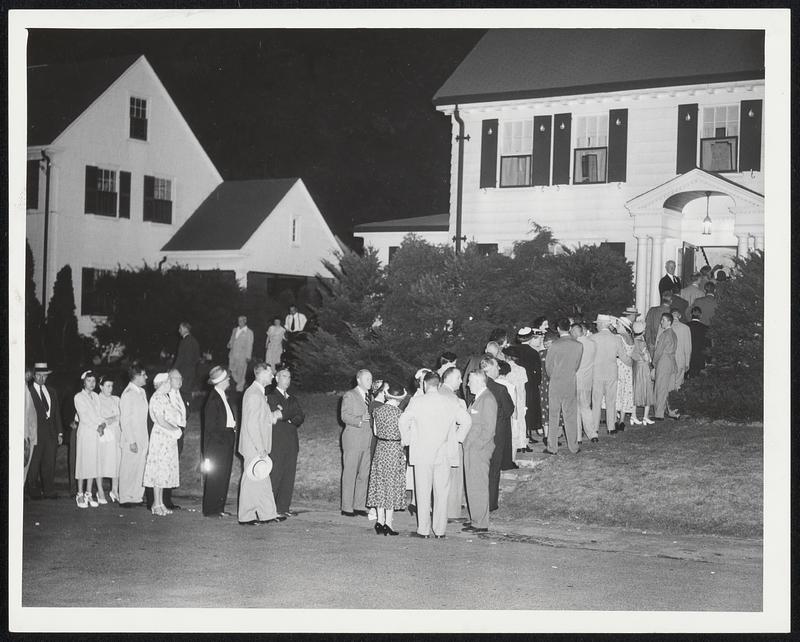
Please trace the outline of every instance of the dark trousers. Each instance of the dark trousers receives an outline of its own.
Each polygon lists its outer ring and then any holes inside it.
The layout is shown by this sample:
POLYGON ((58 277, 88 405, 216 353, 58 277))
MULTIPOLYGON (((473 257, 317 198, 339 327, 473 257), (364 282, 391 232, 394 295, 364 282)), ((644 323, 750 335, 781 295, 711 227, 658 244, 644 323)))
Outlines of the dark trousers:
POLYGON ((203 514, 207 516, 219 514, 224 511, 227 498, 232 466, 235 435, 233 430, 226 429, 222 434, 206 445, 203 457, 209 460, 211 470, 205 473, 202 507, 203 514))
POLYGON ((505 421, 501 432, 500 440, 498 442, 498 434, 495 435, 495 450, 501 449, 501 470, 508 470, 513 468, 512 441, 511 422, 510 419, 505 421))
POLYGON ((57 444, 57 438, 50 435, 45 435, 40 432, 37 436, 38 442, 33 451, 27 479, 29 495, 36 496, 41 494, 50 495, 55 493, 55 464, 57 444))
POLYGON ((541 404, 539 386, 538 384, 526 383, 526 402, 527 406, 526 415, 526 426, 529 437, 533 437, 536 431, 542 429, 541 414, 541 404))
POLYGON ((284 513, 290 510, 296 474, 296 468, 299 446, 297 428, 291 425, 278 423, 273 426, 272 447, 271 455, 273 466, 270 476, 277 512, 284 513))
MULTIPOLYGON (((506 431, 499 426, 496 430, 494 439, 495 447, 492 453, 489 465, 489 509, 492 511, 497 510, 498 506, 500 476, 502 468, 503 453, 510 440, 506 438, 506 431)), ((510 434, 510 424, 508 427, 510 434)))

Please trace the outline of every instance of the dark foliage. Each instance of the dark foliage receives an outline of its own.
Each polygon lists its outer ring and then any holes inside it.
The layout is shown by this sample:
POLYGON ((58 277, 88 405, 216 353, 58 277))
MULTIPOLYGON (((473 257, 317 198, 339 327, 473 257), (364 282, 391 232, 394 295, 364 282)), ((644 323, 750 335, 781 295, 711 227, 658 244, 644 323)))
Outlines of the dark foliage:
POLYGON ((43 307, 36 295, 36 287, 34 275, 35 269, 35 264, 31 248, 26 239, 25 319, 25 355, 27 365, 45 359, 43 307))
POLYGON ((47 359, 51 366, 60 367, 85 362, 87 356, 85 352, 85 343, 81 338, 78 332, 77 320, 71 269, 70 265, 65 265, 57 274, 47 312, 45 336, 45 343, 47 359))

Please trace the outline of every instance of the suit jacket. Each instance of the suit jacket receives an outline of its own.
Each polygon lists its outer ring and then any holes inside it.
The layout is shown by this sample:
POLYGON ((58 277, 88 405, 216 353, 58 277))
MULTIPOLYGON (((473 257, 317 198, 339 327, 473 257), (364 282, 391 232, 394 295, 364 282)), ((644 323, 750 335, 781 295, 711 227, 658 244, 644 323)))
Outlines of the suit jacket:
POLYGON ((193 392, 196 375, 196 369, 201 357, 199 344, 196 338, 192 335, 188 334, 179 341, 173 367, 180 372, 183 379, 183 389, 189 393, 193 392))
POLYGON ((673 330, 670 328, 661 333, 657 340, 653 358, 653 362, 657 370, 662 368, 671 369, 674 373, 677 369, 675 355, 677 343, 676 335, 673 330))
POLYGON ((296 396, 287 393, 286 397, 276 388, 267 394, 267 400, 272 411, 281 410, 282 418, 276 421, 276 425, 287 428, 292 427, 296 428, 302 425, 305 417, 302 409, 296 396))
POLYGON ((673 294, 672 302, 670 308, 677 308, 681 313, 682 319, 686 319, 691 315, 687 315, 688 301, 682 297, 678 295, 673 294))
MULTIPOLYGON (((696 284, 691 284, 681 289, 680 296, 687 301, 687 309, 690 314, 691 308, 695 300, 705 295, 704 291, 696 284)), ((691 316, 689 313, 687 317, 691 316)))
POLYGON ((487 387, 494 397, 497 403, 497 430, 505 423, 509 422, 514 413, 514 402, 508 390, 503 384, 496 381, 487 376, 487 387))
POLYGON ((57 439, 59 433, 62 433, 61 411, 57 394, 53 388, 45 384, 45 386, 50 398, 50 416, 48 420, 44 404, 32 382, 28 387, 33 401, 36 412, 37 430, 37 440, 42 441, 49 438, 57 439))
POLYGON ((583 347, 581 359, 576 375, 577 388, 581 390, 592 390, 594 364, 594 360, 596 352, 596 346, 590 336, 584 335, 578 340, 583 347))
MULTIPOLYGON (((243 397, 241 428, 238 451, 242 455, 245 465, 263 452, 270 453, 272 448, 272 431, 275 420, 263 388, 257 382, 253 382, 245 391, 243 397)), ((223 426, 225 419, 225 411, 218 394, 214 392, 222 408, 223 426)))
POLYGON ((409 444, 409 464, 414 465, 441 464, 451 465, 451 454, 447 443, 451 443, 455 430, 455 424, 471 424, 471 419, 464 406, 451 396, 435 390, 430 390, 423 395, 413 398, 399 419, 399 429, 404 442, 409 444))
POLYGON ((253 338, 253 332, 249 327, 245 327, 237 339, 236 332, 238 327, 233 329, 230 340, 227 345, 229 349, 229 361, 243 361, 252 358, 253 338))
POLYGON ((693 372, 702 370, 705 366, 706 351, 708 347, 708 340, 707 335, 708 327, 697 319, 693 319, 688 326, 690 331, 692 343, 690 362, 690 367, 693 372))
POLYGON ((702 315, 701 313, 700 321, 707 326, 710 326, 717 306, 717 298, 713 295, 706 295, 695 300, 694 305, 701 308, 702 315))
POLYGON ((676 353, 675 357, 678 372, 682 372, 688 369, 690 363, 692 348, 692 342, 691 331, 687 325, 676 320, 671 327, 676 337, 676 353))
POLYGON ((546 366, 547 372, 550 376, 550 389, 558 388, 564 390, 572 389, 577 391, 576 382, 576 374, 580 365, 584 348, 580 342, 568 335, 560 337, 553 342, 548 350, 546 358, 546 366))
POLYGON ((668 291, 672 292, 676 288, 681 289, 681 280, 676 275, 674 282, 666 273, 659 282, 659 293, 663 293, 664 291, 668 291))
MULTIPOLYGON (((212 388, 208 395, 203 409, 201 431, 202 429, 202 436, 201 447, 203 451, 211 444, 218 444, 224 442, 227 420, 227 416, 225 406, 216 388, 212 388)), ((234 407, 229 400, 229 404, 235 420, 236 416, 234 407)))
POLYGON ((595 344, 596 348, 593 371, 593 379, 596 381, 614 379, 618 377, 618 369, 616 359, 618 358, 627 365, 632 365, 631 358, 628 356, 622 343, 622 339, 607 329, 603 329, 589 337, 595 344))
POLYGON ((120 397, 120 447, 127 447, 136 442, 139 452, 148 447, 148 433, 147 428, 148 424, 149 406, 145 391, 130 382, 120 397))
POLYGON ((346 427, 361 428, 369 428, 371 424, 370 418, 364 419, 365 416, 371 416, 368 403, 357 386, 344 394, 342 400, 340 416, 346 427))
POLYGON ((646 325, 645 334, 645 339, 648 349, 653 352, 656 341, 660 328, 660 321, 661 315, 665 312, 670 312, 670 307, 665 305, 658 305, 650 308, 647 313, 645 321, 646 325))
MULTIPOLYGON (((471 417, 468 412, 469 421, 462 423, 456 422, 448 437, 448 456, 450 460, 450 465, 454 467, 460 467, 461 461, 459 450, 459 444, 463 442, 471 427, 471 417)), ((447 386, 443 384, 439 386, 439 392, 446 397, 452 398, 466 412, 466 402, 447 386)))
POLYGON ((486 459, 490 459, 495 447, 494 442, 494 437, 497 420, 497 403, 494 396, 487 388, 478 395, 469 407, 472 424, 463 444, 464 451, 480 452, 486 459))

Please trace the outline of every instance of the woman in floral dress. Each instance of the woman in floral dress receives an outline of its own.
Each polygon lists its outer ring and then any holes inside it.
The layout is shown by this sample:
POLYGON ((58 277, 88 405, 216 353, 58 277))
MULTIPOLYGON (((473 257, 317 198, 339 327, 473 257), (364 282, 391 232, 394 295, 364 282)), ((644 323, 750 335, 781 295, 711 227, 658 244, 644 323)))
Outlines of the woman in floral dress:
POLYGON ((183 431, 176 425, 177 411, 169 399, 171 385, 168 373, 158 373, 154 379, 155 391, 149 403, 150 416, 154 423, 150 438, 144 473, 143 486, 152 487, 154 496, 152 510, 153 515, 163 516, 173 513, 163 504, 163 488, 173 488, 179 486, 178 450, 177 442, 183 431))
MULTIPOLYGON (((616 424, 616 429, 624 428, 625 414, 634 414, 635 410, 633 398, 633 374, 632 367, 625 364, 617 358, 618 374, 618 379, 616 403, 616 410, 618 417, 616 424)), ((634 350, 634 342, 632 334, 632 325, 629 319, 620 316, 617 320, 616 326, 617 334, 624 347, 627 356, 631 357, 634 350)))
POLYGON ((399 533, 392 529, 393 514, 394 510, 404 510, 406 506, 406 460, 399 428, 399 418, 402 412, 398 406, 407 393, 403 388, 395 384, 390 384, 385 394, 386 402, 373 410, 373 431, 377 439, 377 446, 372 461, 367 494, 367 506, 377 508, 377 521, 374 528, 378 535, 396 535, 399 533))
POLYGON ((650 406, 655 404, 653 381, 651 373, 653 367, 651 356, 645 342, 644 334, 646 325, 644 321, 637 321, 633 323, 634 343, 634 348, 631 355, 633 362, 634 409, 630 420, 633 425, 655 423, 648 417, 650 406), (640 421, 635 413, 637 406, 643 406, 643 417, 640 421))

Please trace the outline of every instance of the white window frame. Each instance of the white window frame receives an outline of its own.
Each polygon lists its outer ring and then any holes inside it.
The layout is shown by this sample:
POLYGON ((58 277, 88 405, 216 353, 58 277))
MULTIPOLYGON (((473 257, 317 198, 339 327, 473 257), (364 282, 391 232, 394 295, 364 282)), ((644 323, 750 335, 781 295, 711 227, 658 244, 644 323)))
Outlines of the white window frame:
POLYGON ((125 124, 126 128, 125 133, 128 140, 140 143, 147 143, 150 141, 152 118, 152 109, 153 101, 151 97, 146 95, 140 94, 129 93, 126 105, 126 115, 125 124), (145 139, 135 138, 130 136, 130 124, 131 119, 130 108, 132 99, 145 101, 146 103, 145 115, 147 123, 147 135, 145 139))
POLYGON ((573 116, 573 139, 571 159, 572 177, 572 184, 577 185, 606 184, 608 176, 608 149, 609 127, 609 112, 599 113, 573 116), (602 179, 595 181, 578 181, 578 152, 604 152, 603 169, 602 179))
POLYGON ((722 137, 739 137, 740 119, 740 105, 738 102, 713 105, 704 105, 701 109, 700 138, 717 138, 716 129, 722 126, 727 130, 722 137))
POLYGON ((499 149, 499 160, 498 164, 499 178, 498 183, 500 187, 527 187, 532 186, 533 176, 532 177, 533 161, 532 157, 533 149, 533 118, 528 119, 505 120, 500 124, 499 149), (503 183, 503 159, 524 159, 527 158, 527 178, 525 182, 503 183))

